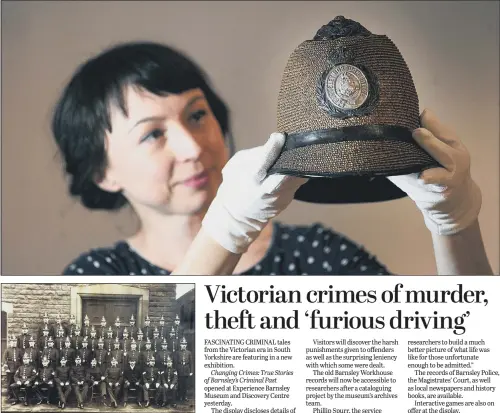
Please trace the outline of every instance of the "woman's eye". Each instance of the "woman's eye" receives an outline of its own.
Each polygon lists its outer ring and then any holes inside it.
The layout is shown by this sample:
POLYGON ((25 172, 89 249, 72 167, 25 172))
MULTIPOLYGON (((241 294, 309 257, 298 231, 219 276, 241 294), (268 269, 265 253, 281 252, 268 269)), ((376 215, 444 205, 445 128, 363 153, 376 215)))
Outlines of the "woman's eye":
POLYGON ((160 129, 156 129, 154 130, 143 137, 140 142, 143 143, 141 142, 147 141, 151 139, 155 140, 165 135, 165 131, 160 129))
POLYGON ((199 122, 206 114, 207 113, 206 110, 202 109, 192 113, 189 118, 195 122, 199 122))

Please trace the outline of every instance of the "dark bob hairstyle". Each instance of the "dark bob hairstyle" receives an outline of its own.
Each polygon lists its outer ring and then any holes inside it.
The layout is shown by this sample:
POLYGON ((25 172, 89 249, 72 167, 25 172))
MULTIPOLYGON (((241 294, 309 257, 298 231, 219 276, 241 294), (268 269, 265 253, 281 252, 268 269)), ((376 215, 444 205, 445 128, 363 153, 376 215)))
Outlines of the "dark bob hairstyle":
POLYGON ((110 106, 115 105, 128 115, 124 97, 124 88, 129 85, 140 87, 152 93, 162 96, 179 93, 199 87, 204 93, 209 105, 219 123, 231 153, 234 149, 230 131, 229 111, 225 104, 212 89, 205 72, 190 59, 178 51, 161 44, 150 42, 132 42, 116 45, 82 64, 77 70, 65 88, 55 107, 52 122, 52 132, 62 156, 66 172, 69 177, 69 191, 72 196, 79 198, 84 206, 91 209, 117 210, 128 203, 121 192, 113 193, 102 190, 96 184, 103 176, 107 162, 105 147, 105 132, 112 130, 110 119, 110 106))

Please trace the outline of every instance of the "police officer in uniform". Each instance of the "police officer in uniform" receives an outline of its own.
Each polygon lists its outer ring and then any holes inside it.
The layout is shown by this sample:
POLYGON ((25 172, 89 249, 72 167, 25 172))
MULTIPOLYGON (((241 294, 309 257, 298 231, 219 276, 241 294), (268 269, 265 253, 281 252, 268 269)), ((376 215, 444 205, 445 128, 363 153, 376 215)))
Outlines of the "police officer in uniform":
MULTIPOLYGON (((86 379, 90 389, 97 389, 100 393, 101 397, 101 402, 106 406, 106 386, 104 372, 98 367, 96 358, 92 358, 90 368, 87 369, 87 374, 86 379)), ((92 391, 98 391, 94 390, 92 391)))
POLYGON ((44 329, 46 328, 48 332, 47 337, 49 336, 49 335, 53 337, 55 336, 55 332, 53 329, 53 325, 49 326, 49 317, 46 311, 43 316, 42 323, 39 327, 37 337, 39 338, 43 336, 44 334, 44 329))
POLYGON ((84 402, 87 398, 88 388, 88 384, 86 380, 86 368, 82 364, 82 360, 79 355, 75 359, 75 366, 71 368, 70 373, 71 384, 76 395, 77 400, 77 404, 80 409, 84 409, 84 402))
MULTIPOLYGON (((150 406, 149 393, 149 389, 158 389, 160 386, 159 376, 159 372, 155 365, 155 359, 153 355, 148 359, 148 364, 144 370, 142 375, 143 391, 145 406, 146 407, 150 406)), ((156 398, 156 404, 158 404, 160 394, 157 390, 156 398)))
POLYGON ((76 325, 74 331, 74 336, 72 337, 72 341, 71 343, 72 347, 76 352, 80 349, 82 348, 83 337, 81 335, 81 330, 79 325, 76 325))
POLYGON ((59 354, 58 350, 54 347, 54 342, 53 338, 49 335, 48 343, 48 347, 43 349, 42 352, 41 356, 42 358, 45 356, 49 359, 51 367, 55 370, 56 369, 59 358, 59 354))
POLYGON ((186 401, 187 387, 189 377, 193 375, 192 368, 192 359, 191 352, 187 348, 187 342, 184 336, 180 343, 180 350, 174 354, 176 354, 176 367, 178 375, 178 385, 179 401, 186 401))
POLYGON ((116 359, 118 363, 118 368, 123 369, 124 356, 124 352, 120 347, 120 342, 117 336, 115 339, 114 345, 114 349, 111 351, 110 355, 111 359, 116 359))
POLYGON ((161 345, 162 341, 160 337, 158 328, 156 327, 155 326, 153 333, 152 348, 155 353, 158 353, 161 349, 161 345))
POLYGON ((87 337, 84 337, 82 343, 82 349, 78 350, 77 354, 80 358, 83 366, 88 367, 90 366, 90 362, 93 357, 93 355, 92 351, 88 348, 88 344, 87 337))
POLYGON ((42 350, 48 347, 49 333, 49 329, 48 325, 44 325, 46 326, 42 329, 42 333, 40 337, 39 335, 39 343, 38 348, 41 354, 42 350))
POLYGON ((35 346, 36 340, 32 335, 29 340, 29 346, 24 352, 23 356, 24 358, 24 354, 29 354, 28 355, 30 359, 30 363, 37 369, 39 368, 39 354, 38 350, 35 346))
POLYGON ((156 354, 156 366, 161 370, 159 371, 164 371, 166 367, 167 361, 169 358, 172 359, 172 355, 168 349, 168 344, 165 338, 164 338, 162 343, 161 344, 162 349, 156 354))
POLYGON ((84 324, 83 328, 81 332, 82 337, 90 337, 91 328, 90 325, 90 321, 88 315, 85 315, 84 320, 84 324))
POLYGON ((8 391, 8 395, 12 401, 15 400, 14 394, 12 391, 11 387, 10 387, 14 380, 14 376, 16 372, 22 363, 22 354, 21 350, 17 348, 17 339, 13 334, 10 338, 9 343, 10 347, 5 350, 3 357, 3 367, 6 373, 6 383, 8 391))
POLYGON ((169 406, 176 407, 176 395, 178 387, 178 374, 176 370, 173 365, 173 361, 169 354, 166 360, 164 367, 160 369, 160 376, 162 391, 162 407, 169 406))
POLYGON ((65 345, 64 346, 65 341, 64 332, 65 331, 62 325, 59 325, 58 329, 57 330, 57 336, 55 340, 55 345, 56 349, 60 352, 64 349, 65 345))
POLYGON ((93 354, 98 348, 98 343, 99 339, 97 336, 97 332, 94 327, 95 326, 92 326, 90 334, 89 344, 89 348, 93 354))
POLYGON ((105 379, 107 386, 108 393, 111 400, 111 405, 116 408, 118 405, 117 401, 122 384, 122 371, 120 367, 118 367, 118 362, 115 358, 111 358, 111 367, 108 368, 105 373, 105 379))
POLYGON ((138 405, 142 407, 142 401, 141 403, 143 389, 141 384, 142 376, 141 371, 137 365, 137 361, 134 359, 129 359, 128 363, 125 367, 123 374, 124 383, 123 386, 123 406, 126 407, 128 402, 128 394, 129 388, 134 388, 137 392, 137 401, 138 405))
POLYGON ((169 346, 170 350, 172 353, 173 354, 179 350, 179 346, 178 337, 176 337, 176 334, 174 326, 173 325, 169 333, 169 340, 168 338, 169 346))
POLYGON ((139 328, 137 332, 137 348, 141 353, 144 349, 145 351, 145 341, 142 339, 144 338, 143 334, 142 329, 139 328))
POLYGON ((29 346, 29 339, 30 337, 28 333, 28 329, 25 322, 24 324, 23 322, 22 333, 22 334, 18 336, 17 341, 17 348, 23 351, 24 352, 29 346))
POLYGON ((164 316, 162 315, 159 322, 159 326, 158 331, 159 329, 159 335, 162 340, 168 337, 168 329, 166 324, 165 323, 164 316))
POLYGON ((54 369, 50 365, 50 361, 47 356, 43 356, 41 363, 42 367, 39 369, 37 379, 35 380, 35 384, 34 389, 37 395, 39 400, 39 404, 41 404, 43 397, 43 392, 47 392, 46 403, 49 405, 53 397, 54 383, 54 377, 55 373, 54 369))
POLYGON ((151 347, 151 342, 149 338, 148 337, 145 344, 145 348, 141 353, 142 359, 144 363, 144 369, 148 364, 149 366, 149 361, 152 356, 155 360, 155 354, 151 347))
POLYGON ((124 351, 125 353, 129 351, 130 351, 131 347, 130 345, 131 343, 131 339, 129 335, 129 332, 127 328, 124 328, 123 333, 123 338, 121 341, 121 347, 124 351))
POLYGON ((132 340, 132 338, 137 340, 137 333, 138 329, 135 323, 135 319, 133 314, 132 314, 129 322, 129 326, 128 330, 129 330, 130 337, 132 340))
POLYGON ((72 314, 71 313, 70 320, 70 325, 68 329, 67 330, 67 335, 72 338, 75 336, 76 324, 76 319, 74 315, 72 314))
POLYGON ((104 316, 103 316, 101 320, 100 326, 101 326, 98 332, 98 338, 106 338, 106 320, 104 316))
POLYGON ((143 366, 141 352, 137 350, 137 345, 136 341, 132 338, 131 344, 131 348, 124 357, 124 364, 126 365, 130 364, 130 361, 135 361, 136 364, 135 364, 138 369, 142 369, 142 364, 143 366))
POLYGON ((102 338, 100 338, 98 342, 98 348, 95 353, 95 357, 97 361, 97 365, 98 367, 101 371, 103 377, 108 365, 108 358, 109 354, 105 348, 104 350, 104 342, 102 338))
POLYGON ((25 396, 24 405, 27 407, 32 396, 32 387, 37 375, 37 372, 34 366, 30 363, 30 359, 28 354, 23 355, 23 364, 19 367, 14 375, 14 381, 11 385, 11 388, 14 395, 14 400, 12 403, 13 406, 19 402, 19 390, 23 388, 25 389, 25 396))
POLYGON ((123 329, 119 316, 117 316, 115 323, 114 335, 113 335, 114 337, 119 339, 120 341, 123 337, 123 329))
POLYGON ((151 321, 149 317, 149 315, 147 315, 145 321, 143 330, 144 338, 145 339, 150 338, 148 339, 152 339, 153 337, 153 328, 151 325, 151 321))
POLYGON ((65 341, 64 343, 64 347, 61 352, 60 350, 59 356, 60 360, 64 357, 66 359, 67 365, 68 367, 72 367, 74 364, 75 355, 75 351, 71 346, 71 340, 69 336, 67 336, 65 341))
POLYGON ((113 349, 113 345, 114 341, 113 336, 113 331, 111 327, 110 325, 107 331, 107 336, 104 340, 104 347, 108 352, 109 354, 113 349))
POLYGON ((63 356, 60 360, 60 366, 56 367, 55 376, 54 375, 57 390, 59 397, 59 407, 63 409, 65 408, 66 401, 69 396, 71 392, 70 377, 70 368, 67 364, 67 359, 63 356))

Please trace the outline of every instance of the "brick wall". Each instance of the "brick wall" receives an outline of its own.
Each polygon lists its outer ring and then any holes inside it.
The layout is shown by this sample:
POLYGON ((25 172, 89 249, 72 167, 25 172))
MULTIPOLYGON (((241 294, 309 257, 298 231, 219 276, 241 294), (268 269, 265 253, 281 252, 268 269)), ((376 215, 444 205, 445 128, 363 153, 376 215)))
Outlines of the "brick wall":
MULTIPOLYGON (((8 317, 7 326, 9 334, 20 334, 24 322, 31 333, 35 333, 42 321, 43 314, 47 312, 52 323, 59 312, 63 320, 69 320, 71 308, 70 301, 71 287, 93 285, 91 284, 2 284, 2 303, 12 303, 13 311, 8 317)), ((175 318, 176 304, 176 284, 118 284, 121 285, 149 289, 149 315, 152 323, 156 323, 162 315, 171 319, 175 318)))

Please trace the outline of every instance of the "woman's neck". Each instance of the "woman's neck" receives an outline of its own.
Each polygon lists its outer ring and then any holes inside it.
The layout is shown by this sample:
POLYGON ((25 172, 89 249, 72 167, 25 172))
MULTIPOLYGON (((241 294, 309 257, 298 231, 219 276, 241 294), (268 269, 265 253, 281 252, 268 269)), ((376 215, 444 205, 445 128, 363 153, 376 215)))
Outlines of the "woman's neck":
MULTIPOLYGON (((130 246, 142 257, 151 263, 170 272, 178 266, 200 229, 205 212, 204 213, 183 216, 175 215, 168 215, 156 216, 154 220, 142 220, 141 227, 138 232, 127 240, 130 246)), ((271 223, 264 229, 256 240, 243 255, 235 269, 236 274, 242 272, 258 263, 266 254, 272 240, 273 227, 271 223)))
POLYGON ((140 254, 144 258, 153 264, 161 268, 171 271, 175 268, 180 260, 185 254, 200 229, 204 213, 203 214, 189 215, 182 216, 176 215, 168 215, 156 216, 152 223, 143 219, 141 222, 141 227, 138 232, 127 240, 130 246, 140 254))

